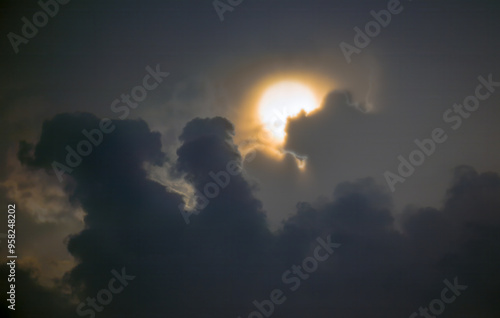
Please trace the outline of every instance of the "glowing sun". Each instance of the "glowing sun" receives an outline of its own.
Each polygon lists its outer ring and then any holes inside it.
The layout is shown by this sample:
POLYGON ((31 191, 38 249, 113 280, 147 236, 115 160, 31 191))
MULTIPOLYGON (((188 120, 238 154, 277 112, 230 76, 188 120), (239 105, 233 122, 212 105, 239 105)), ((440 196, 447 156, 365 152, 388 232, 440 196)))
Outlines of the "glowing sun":
POLYGON ((304 110, 306 114, 316 109, 321 105, 318 99, 311 89, 305 85, 294 81, 282 81, 272 85, 264 91, 259 103, 258 110, 259 118, 267 135, 267 139, 281 145, 285 140, 287 119, 297 115, 304 110))

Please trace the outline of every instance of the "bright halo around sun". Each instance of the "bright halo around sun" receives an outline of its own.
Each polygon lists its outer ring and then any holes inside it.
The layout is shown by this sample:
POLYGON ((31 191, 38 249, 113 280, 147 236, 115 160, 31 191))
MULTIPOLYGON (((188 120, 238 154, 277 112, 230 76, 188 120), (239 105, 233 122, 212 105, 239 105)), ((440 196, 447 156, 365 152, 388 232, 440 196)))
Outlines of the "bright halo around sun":
POLYGON ((282 81, 270 86, 265 90, 260 100, 258 109, 259 117, 264 129, 264 133, 268 135, 266 139, 270 139, 275 143, 280 145, 284 143, 286 135, 286 130, 287 119, 297 115, 304 110, 306 114, 320 107, 320 103, 318 99, 311 89, 302 83, 294 81, 282 81))

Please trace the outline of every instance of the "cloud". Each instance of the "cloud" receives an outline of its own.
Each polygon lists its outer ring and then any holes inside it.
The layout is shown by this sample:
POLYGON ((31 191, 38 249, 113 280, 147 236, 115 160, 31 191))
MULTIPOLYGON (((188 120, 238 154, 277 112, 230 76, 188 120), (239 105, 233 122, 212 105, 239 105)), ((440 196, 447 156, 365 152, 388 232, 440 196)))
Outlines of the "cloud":
MULTIPOLYGON (((274 317, 306 316, 325 317, 407 316, 440 294, 443 280, 458 276, 460 282, 470 286, 461 298, 447 308, 447 314, 456 317, 475 315, 495 318, 500 310, 493 300, 498 296, 499 277, 495 273, 500 261, 499 217, 500 177, 494 173, 479 173, 469 166, 457 168, 443 208, 409 208, 401 215, 394 214, 392 199, 385 187, 368 178, 338 184, 331 196, 308 202, 299 202, 292 216, 284 221, 282 230, 270 233, 262 203, 255 198, 252 187, 242 175, 233 176, 227 186, 186 226, 178 209, 183 197, 148 179, 143 163, 161 165, 167 160, 161 151, 160 136, 140 120, 113 121, 117 128, 68 178, 65 190, 70 198, 81 205, 85 212, 85 228, 68 239, 68 250, 79 263, 65 276, 65 282, 71 286, 80 300, 93 296, 109 283, 111 270, 124 268, 136 279, 100 313, 99 317, 175 316, 184 317, 246 317, 254 309, 253 301, 267 298, 271 290, 280 286, 289 300, 274 311, 274 317), (331 235, 334 241, 342 244, 331 259, 325 261, 293 294, 283 282, 280 275, 294 264, 298 264, 313 251, 317 237, 331 235)), ((227 161, 243 159, 232 141, 233 125, 223 117, 194 119, 182 131, 175 170, 196 188, 209 182, 209 172, 223 170, 227 161)), ((60 114, 45 122, 39 142, 21 156, 23 162, 33 168, 50 170, 50 162, 62 158, 65 145, 79 141, 81 129, 96 126, 100 119, 90 114, 60 114)), ((29 306, 19 306, 19 311, 29 311, 29 306)), ((45 292, 35 289, 30 295, 45 292)), ((31 317, 31 313, 23 312, 23 317, 31 317)))

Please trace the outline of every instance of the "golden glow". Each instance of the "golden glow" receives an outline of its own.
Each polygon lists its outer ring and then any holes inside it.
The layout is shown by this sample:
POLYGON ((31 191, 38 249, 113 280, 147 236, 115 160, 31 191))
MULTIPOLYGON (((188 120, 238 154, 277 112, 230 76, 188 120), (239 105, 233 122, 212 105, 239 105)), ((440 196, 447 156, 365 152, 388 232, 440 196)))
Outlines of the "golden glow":
POLYGON ((293 81, 282 81, 272 85, 266 90, 262 96, 259 103, 258 114, 264 129, 271 139, 280 144, 284 143, 286 135, 285 131, 288 118, 298 115, 301 111, 305 111, 306 114, 314 110, 320 106, 320 102, 310 88, 301 83, 293 81))
MULTIPOLYGON (((324 97, 337 86, 332 79, 316 72, 301 70, 299 71, 284 71, 266 75, 259 78, 247 93, 241 96, 241 107, 235 120, 237 129, 235 140, 240 147, 240 151, 244 154, 254 149, 258 149, 264 154, 277 160, 283 160, 287 152, 284 148, 286 144, 286 130, 287 119, 295 117, 302 111, 309 115, 321 108, 324 97)), ((299 170, 305 170, 307 158, 300 158, 292 153, 288 154, 294 156, 299 170)))

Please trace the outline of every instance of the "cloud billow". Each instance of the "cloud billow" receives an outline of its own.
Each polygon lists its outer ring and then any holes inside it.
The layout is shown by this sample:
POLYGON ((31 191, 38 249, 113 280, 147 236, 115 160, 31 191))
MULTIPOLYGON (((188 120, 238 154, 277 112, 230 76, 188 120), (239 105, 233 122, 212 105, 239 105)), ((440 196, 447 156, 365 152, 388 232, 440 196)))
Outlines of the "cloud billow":
MULTIPOLYGON (((340 316, 345 317, 406 317, 437 296, 443 287, 442 281, 458 276, 459 280, 470 287, 463 296, 445 310, 447 315, 462 317, 473 314, 489 317, 500 312, 500 308, 490 300, 498 296, 496 288, 500 282, 495 272, 500 262, 500 227, 499 208, 500 176, 492 173, 479 173, 468 167, 458 167, 442 209, 409 208, 400 215, 394 215, 390 193, 369 178, 339 184, 330 198, 323 197, 313 202, 298 202, 296 212, 286 220, 278 233, 271 233, 267 226, 265 210, 253 194, 251 185, 241 175, 233 176, 229 185, 186 226, 178 209, 182 196, 147 178, 143 163, 162 165, 164 161, 158 134, 150 131, 144 121, 113 121, 117 128, 70 177, 67 186, 68 197, 86 211, 85 229, 69 238, 68 249, 79 263, 65 277, 80 300, 93 296, 108 284, 111 269, 124 267, 136 279, 97 317, 239 317, 245 317, 254 310, 253 301, 266 299, 273 288, 280 287, 285 291, 288 301, 276 308, 273 317, 307 316, 324 317, 340 316), (342 244, 331 259, 319 265, 318 271, 302 282, 301 289, 291 294, 281 280, 281 273, 311 254, 317 237, 331 235, 333 240, 342 244)), ((233 127, 225 118, 195 119, 187 124, 180 138, 182 142, 174 169, 195 187, 203 186, 209 180, 209 172, 223 170, 229 160, 243 160, 232 141, 233 127)), ((89 114, 61 114, 45 123, 38 143, 30 148, 27 144, 19 151, 21 161, 30 167, 50 170, 50 163, 61 156, 65 145, 78 139, 81 128, 98 123, 99 119, 89 114)))

